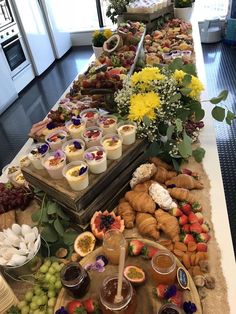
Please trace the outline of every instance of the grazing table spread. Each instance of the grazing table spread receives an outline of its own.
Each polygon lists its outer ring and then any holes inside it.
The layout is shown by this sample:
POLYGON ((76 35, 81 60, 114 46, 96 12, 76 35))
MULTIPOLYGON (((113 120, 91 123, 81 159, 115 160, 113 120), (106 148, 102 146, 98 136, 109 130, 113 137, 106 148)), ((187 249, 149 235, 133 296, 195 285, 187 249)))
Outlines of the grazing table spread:
MULTIPOLYGON (((77 207, 68 206, 70 211, 75 211, 72 215, 80 225, 80 231, 87 228, 91 219, 91 228, 93 233, 98 239, 96 249, 86 256, 81 253, 81 247, 76 249, 76 244, 79 240, 75 242, 75 250, 82 258, 79 263, 87 269, 91 281, 89 291, 84 287, 84 298, 97 298, 99 293, 97 283, 116 272, 118 262, 112 262, 112 257, 107 267, 105 260, 98 266, 101 256, 110 256, 101 240, 103 236, 96 226, 96 219, 103 219, 103 224, 116 224, 116 228, 123 230, 125 224, 124 236, 127 242, 129 255, 126 259, 124 274, 125 278, 129 277, 127 287, 129 282, 134 283, 137 291, 133 290, 133 295, 127 309, 121 313, 156 313, 163 302, 163 298, 179 306, 185 301, 195 303, 197 311, 185 309, 185 313, 234 313, 236 304, 235 296, 236 286, 236 268, 226 206, 212 119, 210 103, 206 101, 203 106, 205 111, 204 126, 200 133, 199 140, 206 152, 202 163, 198 163, 191 157, 188 162, 182 165, 178 177, 173 167, 156 159, 152 157, 151 164, 145 164, 147 159, 139 152, 141 157, 137 159, 131 158, 132 166, 122 169, 128 175, 122 177, 120 173, 106 184, 116 190, 118 179, 124 180, 112 197, 113 202, 108 206, 109 210, 116 209, 112 214, 98 212, 106 206, 102 201, 102 197, 90 207, 89 214, 85 217, 80 215, 77 207), (183 270, 182 277, 187 278, 190 289, 181 290, 183 282, 167 282, 168 286, 160 285, 156 286, 152 281, 154 277, 150 274, 153 258, 164 249, 174 253, 178 269, 183 270), (179 176, 190 177, 195 189, 189 197, 176 194, 177 189, 183 187, 179 176), (161 209, 166 209, 163 200, 156 200, 163 191, 162 184, 169 190, 168 198, 173 197, 172 203, 178 200, 178 210, 172 210, 177 206, 171 205, 169 214, 161 209), (147 276, 138 285, 128 276, 131 265, 139 268, 147 276), (141 165, 151 172, 148 176, 143 173, 141 178, 135 174, 141 165), (180 230, 185 231, 184 238, 179 237, 180 230), (127 192, 132 175, 131 185, 132 191, 127 192), (194 208, 195 200, 202 205, 194 208), (164 170, 164 180, 161 176, 160 169, 164 170), (188 200, 187 205, 181 203, 182 200, 188 200), (144 201, 142 195, 136 193, 146 193, 144 201), (124 207, 128 206, 129 216, 124 207), (153 297, 153 287, 157 296, 153 297), (147 241, 146 236, 153 239, 147 241), (137 202, 135 198, 141 196, 137 202), (162 233, 160 238, 160 229, 162 233)), ((204 72, 204 66, 197 27, 193 24, 194 52, 189 61, 189 56, 182 55, 186 63, 195 61, 199 78, 207 85, 204 72)), ((60 289, 60 283, 56 291, 57 299, 50 302, 55 305, 54 312, 74 299, 68 293, 66 271, 62 280, 64 288, 60 289)), ((39 206, 35 199, 22 213, 16 212, 17 224, 32 224, 30 216, 39 206)), ((149 45, 150 37, 146 37, 144 44, 150 60, 160 60, 163 56, 167 57, 168 51, 161 55, 158 47, 154 44, 149 45)), ((46 272, 51 267, 57 277, 62 265, 62 258, 59 263, 47 260, 40 268, 38 275, 47 278, 46 272)), ((21 300, 28 288, 28 284, 6 278, 17 297, 21 300)), ((107 89, 119 86, 124 69, 121 69, 108 79, 109 86, 99 87, 107 89)), ((65 178, 60 178, 60 189, 65 189, 64 193, 58 201, 65 206, 68 200, 62 201, 66 194, 76 195, 77 192, 70 190, 65 178)), ((34 141, 30 138, 12 162, 15 166, 21 157, 29 153, 34 141)), ((40 169, 34 171, 31 165, 31 170, 23 171, 30 183, 35 171, 37 179, 42 181, 40 169)), ((80 82, 86 88, 96 88, 96 84, 85 74, 80 82)), ((129 68, 133 66, 132 61, 138 59, 131 48, 121 52, 130 60, 129 68)), ((47 178, 48 185, 57 190, 57 179, 50 180, 46 171, 42 176, 47 178)), ((118 157, 117 161, 109 160, 108 170, 125 160, 118 157)), ((37 237, 39 233, 34 229, 35 234, 33 238, 34 250, 38 249, 37 237)), ((95 73, 100 83, 104 78, 100 66, 99 71, 95 73)), ((66 98, 71 91, 72 83, 65 92, 62 99, 66 98)), ((104 70, 103 60, 107 60, 107 55, 101 55, 100 61, 104 70)), ((94 248, 95 239, 90 232, 88 236, 93 242, 91 252, 94 248)), ((127 156, 134 146, 125 146, 127 156)), ((205 91, 201 96, 202 101, 208 98, 205 91)), ((2 174, 1 182, 7 182, 7 177, 2 174)), ((56 110, 61 104, 61 100, 52 109, 56 110)), ((83 304, 87 311, 82 313, 96 313, 93 311, 89 312, 84 302, 83 304)), ((51 191, 51 195, 57 200, 57 194, 51 191)), ((112 56, 117 63, 118 53, 112 56)), ((103 309, 103 313, 113 313, 107 309, 103 309)), ((113 44, 118 45, 119 41, 115 38, 113 44)), ((63 162, 64 155, 57 157, 63 162)), ((45 183, 38 186, 44 190, 45 183)), ((93 175, 93 177, 99 176, 98 182, 103 175, 93 175)), ((73 91, 77 88, 74 80, 73 91)), ((95 61, 93 56, 88 63, 95 61)), ((29 229, 27 233, 32 233, 33 229, 29 229)), ((134 25, 140 30, 141 25, 134 25)), ((32 185, 37 186, 35 179, 32 185)), ((26 232, 22 229, 18 234, 26 232)), ((82 73, 88 73, 86 68, 82 73)), ((143 140, 138 140, 141 146, 143 140)), ((193 146, 199 147, 199 142, 193 146)), ((101 153, 101 147, 96 152, 101 153)), ((86 201, 83 206, 88 207, 86 201)), ((156 35, 161 36, 159 31, 156 35)), ((185 190, 190 189, 188 185, 185 190)), ((181 313, 176 311, 170 313, 181 313)), ((105 199, 105 203, 110 201, 105 199)))

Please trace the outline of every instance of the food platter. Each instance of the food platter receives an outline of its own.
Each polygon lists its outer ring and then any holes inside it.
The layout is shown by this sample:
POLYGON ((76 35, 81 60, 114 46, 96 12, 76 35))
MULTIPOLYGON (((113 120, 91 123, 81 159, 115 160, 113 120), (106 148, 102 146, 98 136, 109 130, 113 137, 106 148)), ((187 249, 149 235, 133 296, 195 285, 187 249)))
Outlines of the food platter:
MULTIPOLYGON (((146 279, 145 284, 140 286, 136 289, 138 304, 136 314, 152 313, 156 313, 159 308, 161 307, 162 303, 158 298, 154 296, 153 289, 155 286, 150 275, 150 269, 151 265, 150 260, 146 260, 139 256, 128 256, 125 261, 125 265, 134 265, 142 268, 146 275, 146 279)), ((91 280, 90 288, 84 299, 91 297, 98 300, 99 294, 99 287, 102 283, 105 278, 110 275, 118 272, 118 266, 108 264, 105 268, 104 272, 89 271, 89 275, 91 280)), ((196 305, 197 309, 197 314, 202 314, 202 309, 200 299, 193 280, 186 270, 189 278, 189 284, 190 290, 184 290, 184 300, 190 301, 196 305)), ((54 309, 58 309, 62 306, 66 306, 67 303, 72 300, 64 288, 62 288, 58 296, 56 304, 54 309)), ((83 267, 88 264, 95 262, 97 256, 103 254, 103 250, 101 246, 80 261, 80 263, 83 267)), ((165 249, 163 246, 156 242, 146 239, 139 239, 147 245, 153 246, 159 249, 165 249)), ((177 267, 184 267, 176 257, 177 267)))

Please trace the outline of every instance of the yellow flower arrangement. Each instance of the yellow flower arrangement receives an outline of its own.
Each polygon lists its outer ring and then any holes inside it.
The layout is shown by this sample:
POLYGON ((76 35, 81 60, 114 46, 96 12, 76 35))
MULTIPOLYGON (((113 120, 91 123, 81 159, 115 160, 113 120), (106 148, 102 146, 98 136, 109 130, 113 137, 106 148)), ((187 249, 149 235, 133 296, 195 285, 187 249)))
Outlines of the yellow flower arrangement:
POLYGON ((113 32, 109 29, 105 29, 104 31, 100 30, 102 31, 97 30, 93 32, 92 37, 92 42, 95 47, 102 47, 104 42, 110 37, 111 37, 112 33, 113 32))
POLYGON ((183 70, 175 70, 174 75, 173 73, 173 78, 178 82, 176 83, 181 84, 183 79, 186 74, 183 70))
POLYGON ((105 29, 103 33, 104 35, 107 39, 111 37, 113 33, 112 32, 110 29, 105 29))
POLYGON ((131 96, 129 112, 128 118, 134 121, 138 121, 142 120, 145 116, 149 118, 150 120, 154 120, 156 117, 155 111, 154 110, 155 108, 159 108, 161 106, 159 97, 156 93, 152 92, 148 92, 150 93, 140 94, 135 94, 131 96))
POLYGON ((134 73, 131 78, 131 82, 133 86, 138 83, 148 83, 151 81, 158 80, 162 80, 166 77, 160 73, 160 69, 158 68, 150 67, 152 68, 144 68, 142 71, 134 73))

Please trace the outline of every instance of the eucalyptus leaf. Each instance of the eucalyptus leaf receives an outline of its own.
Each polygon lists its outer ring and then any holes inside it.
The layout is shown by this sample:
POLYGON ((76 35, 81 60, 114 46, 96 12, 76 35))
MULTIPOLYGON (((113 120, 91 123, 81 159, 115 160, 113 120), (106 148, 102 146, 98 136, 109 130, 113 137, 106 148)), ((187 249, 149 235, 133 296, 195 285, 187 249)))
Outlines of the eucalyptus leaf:
POLYGON ((64 234, 64 229, 59 219, 57 218, 54 222, 54 227, 57 232, 60 236, 63 236, 64 234))
POLYGON ((234 113, 230 111, 227 111, 226 121, 228 125, 231 125, 232 122, 236 117, 234 113))
POLYGON ((69 245, 73 244, 78 234, 76 231, 66 231, 63 236, 63 241, 64 239, 65 244, 69 245))
POLYGON ((153 142, 149 147, 147 153, 149 157, 153 157, 158 155, 160 153, 161 149, 160 144, 157 142, 153 142))
POLYGON ((191 75, 187 74, 186 74, 183 79, 182 82, 182 84, 186 87, 191 83, 192 77, 191 75))
POLYGON ((180 171, 180 163, 176 160, 178 159, 172 158, 172 162, 175 170, 178 172, 180 171))
POLYGON ((210 101, 212 104, 217 104, 221 102, 222 101, 226 100, 226 99, 228 95, 228 91, 226 90, 222 90, 224 91, 220 91, 222 92, 216 97, 211 98, 210 101))
POLYGON ((195 113, 195 117, 196 121, 200 121, 204 118, 205 114, 205 111, 202 109, 198 109, 200 110, 196 110, 195 113))
POLYGON ((181 58, 175 58, 171 64, 170 63, 169 69, 173 72, 176 70, 180 70, 182 69, 184 64, 183 63, 181 58))
POLYGON ((173 125, 169 125, 167 129, 167 133, 166 134, 168 139, 171 139, 175 128, 173 125))
POLYGON ((151 122, 151 120, 146 116, 143 117, 143 122, 146 126, 150 126, 151 122))
POLYGON ((53 226, 49 225, 45 225, 41 232, 41 234, 42 238, 48 242, 53 243, 57 241, 58 239, 58 235, 53 226))
POLYGON ((182 69, 183 71, 189 74, 196 76, 196 66, 193 64, 187 64, 183 66, 182 69))
POLYGON ((47 223, 49 219, 48 217, 47 210, 47 205, 45 204, 41 209, 41 220, 43 223, 47 223))
POLYGON ((57 215, 61 218, 66 221, 69 221, 69 218, 64 212, 61 208, 62 207, 58 206, 57 211, 57 215))
POLYGON ((200 161, 201 163, 205 155, 205 151, 204 149, 199 147, 200 148, 196 148, 198 149, 193 150, 192 154, 195 160, 200 163, 200 161))
POLYGON ((192 90, 190 88, 184 87, 185 88, 181 88, 180 91, 182 94, 186 96, 189 95, 192 90))
POLYGON ((175 121, 176 127, 177 132, 182 132, 183 128, 182 121, 180 119, 176 119, 175 121))
POLYGON ((169 103, 173 103, 181 99, 181 97, 182 97, 180 93, 178 93, 174 94, 173 96, 171 96, 169 101, 171 102, 169 103))
POLYGON ((215 106, 212 110, 212 115, 215 120, 222 122, 224 120, 225 116, 225 109, 221 107, 217 106, 215 106))
POLYGON ((40 218, 41 212, 40 208, 39 210, 36 211, 32 213, 31 218, 33 222, 38 222, 40 218))
POLYGON ((48 215, 51 215, 56 214, 58 205, 57 204, 57 203, 49 201, 47 203, 47 211, 48 215))
POLYGON ((192 154, 191 138, 185 133, 187 132, 184 132, 184 136, 182 141, 178 144, 177 145, 180 154, 183 158, 187 158, 191 156, 192 154))

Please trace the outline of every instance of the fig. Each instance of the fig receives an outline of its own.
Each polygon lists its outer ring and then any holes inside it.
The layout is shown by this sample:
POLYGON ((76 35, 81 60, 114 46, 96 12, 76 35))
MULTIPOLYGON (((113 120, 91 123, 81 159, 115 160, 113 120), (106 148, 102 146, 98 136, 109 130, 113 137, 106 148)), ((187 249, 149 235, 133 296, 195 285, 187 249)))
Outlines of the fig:
POLYGON ((128 280, 133 284, 135 285, 139 285, 143 283, 145 280, 145 275, 144 271, 140 268, 136 266, 130 265, 132 266, 126 266, 124 270, 124 277, 128 280))

